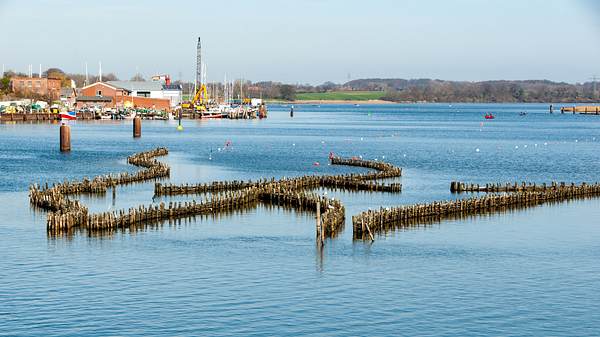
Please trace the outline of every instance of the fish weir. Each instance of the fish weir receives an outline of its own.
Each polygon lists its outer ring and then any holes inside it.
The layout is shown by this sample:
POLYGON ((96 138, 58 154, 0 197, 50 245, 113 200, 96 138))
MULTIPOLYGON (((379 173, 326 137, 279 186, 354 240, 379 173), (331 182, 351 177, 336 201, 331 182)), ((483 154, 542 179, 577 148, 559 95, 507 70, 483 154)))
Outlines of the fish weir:
POLYGON ((200 202, 192 201, 164 203, 134 207, 126 210, 89 214, 88 209, 78 201, 69 200, 68 195, 77 194, 105 194, 109 188, 114 189, 118 185, 167 177, 171 174, 169 166, 154 159, 169 152, 163 147, 151 151, 139 153, 128 157, 128 163, 145 169, 133 174, 125 173, 95 177, 91 180, 86 178, 80 181, 65 182, 49 186, 30 185, 30 201, 32 205, 48 211, 47 224, 49 235, 56 235, 60 233, 73 233, 74 230, 85 229, 89 232, 110 233, 120 229, 133 229, 167 221, 198 216, 213 216, 255 206, 257 202, 293 208, 318 213, 317 238, 333 238, 343 229, 345 222, 345 208, 340 201, 303 190, 321 187, 370 191, 400 192, 402 185, 396 183, 386 184, 374 182, 369 180, 392 178, 401 176, 402 169, 386 163, 356 159, 331 158, 332 164, 363 167, 376 170, 370 173, 321 176, 306 176, 278 179, 273 178, 254 181, 227 181, 188 185, 178 185, 155 183, 155 196, 213 193, 208 200, 200 202))
MULTIPOLYGON (((465 182, 452 181, 450 185, 450 190, 452 193, 475 192, 495 193, 502 192, 542 191, 554 190, 568 186, 565 182, 551 182, 550 184, 544 183, 540 184, 523 182, 521 183, 507 183, 503 184, 499 183, 488 183, 484 185, 463 183, 465 182)), ((575 186, 575 184, 571 182, 571 186, 575 186)))
POLYGON ((499 194, 492 194, 477 198, 460 199, 452 201, 437 201, 430 203, 404 206, 367 211, 352 217, 353 229, 353 238, 358 239, 365 239, 374 232, 379 233, 396 228, 414 225, 415 222, 426 222, 432 219, 443 219, 452 217, 485 214, 496 210, 526 207, 530 207, 550 202, 557 202, 580 198, 600 196, 600 184, 591 184, 583 183, 579 185, 556 185, 556 187, 540 191, 522 191, 499 194))
POLYGON ((44 188, 36 184, 30 186, 29 191, 30 204, 48 211, 47 229, 76 227, 84 225, 89 217, 87 208, 78 201, 72 201, 67 196, 73 194, 105 194, 109 188, 115 188, 116 186, 166 177, 170 176, 170 167, 156 160, 155 157, 167 155, 169 151, 165 148, 158 148, 153 150, 132 155, 128 159, 128 163, 145 169, 132 174, 126 172, 115 175, 98 176, 91 180, 85 178, 81 181, 67 181, 48 187, 47 183, 44 188))
POLYGON ((358 159, 347 159, 338 157, 334 157, 330 159, 332 165, 337 165, 354 166, 368 168, 376 170, 375 172, 360 174, 353 174, 331 175, 320 176, 310 175, 292 178, 285 178, 278 180, 274 178, 268 179, 263 179, 255 182, 251 181, 217 181, 209 183, 191 184, 177 185, 156 183, 154 193, 156 197, 160 196, 189 195, 221 191, 231 191, 251 187, 259 187, 274 183, 282 184, 294 189, 306 189, 322 187, 367 191, 386 192, 397 193, 402 191, 402 184, 396 183, 385 184, 369 181, 381 179, 396 178, 402 176, 402 168, 384 162, 370 161, 358 159))

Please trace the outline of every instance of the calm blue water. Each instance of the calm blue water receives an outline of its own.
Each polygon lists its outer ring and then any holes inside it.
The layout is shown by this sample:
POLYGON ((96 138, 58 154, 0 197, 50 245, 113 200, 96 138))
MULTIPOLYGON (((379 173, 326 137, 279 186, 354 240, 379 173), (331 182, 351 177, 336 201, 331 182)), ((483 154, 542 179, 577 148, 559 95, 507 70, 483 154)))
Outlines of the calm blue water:
MULTIPOLYGON (((347 218, 369 208, 453 198, 448 189, 451 179, 477 183, 516 181, 600 181, 600 116, 548 114, 546 105, 426 105, 330 106, 296 106, 294 119, 289 119, 289 107, 271 106, 269 119, 261 121, 184 121, 184 132, 177 132, 173 122, 144 121, 142 139, 132 139, 130 122, 78 122, 72 126, 72 153, 59 153, 57 124, 0 124, 0 336, 39 336, 314 335, 438 335, 591 336, 600 334, 600 199, 582 200, 487 216, 448 221, 378 236, 373 244, 352 241, 350 220, 341 236, 327 242, 322 253, 315 248, 314 215, 264 206, 215 218, 191 219, 140 230, 96 237, 80 231, 69 237, 48 238, 45 228, 45 214, 30 209, 26 190, 30 183, 89 177, 104 173, 136 170, 124 161, 128 154, 166 145, 172 153, 163 159, 172 166, 172 183, 351 172, 359 169, 326 165, 328 153, 389 161, 404 168, 402 194, 326 191, 346 204, 347 218), (495 112, 497 120, 484 121, 485 112, 495 112), (234 147, 223 150, 228 140, 234 147)), ((120 187, 116 197, 82 197, 94 212, 172 200, 201 199, 196 196, 152 200, 152 183, 120 187)))

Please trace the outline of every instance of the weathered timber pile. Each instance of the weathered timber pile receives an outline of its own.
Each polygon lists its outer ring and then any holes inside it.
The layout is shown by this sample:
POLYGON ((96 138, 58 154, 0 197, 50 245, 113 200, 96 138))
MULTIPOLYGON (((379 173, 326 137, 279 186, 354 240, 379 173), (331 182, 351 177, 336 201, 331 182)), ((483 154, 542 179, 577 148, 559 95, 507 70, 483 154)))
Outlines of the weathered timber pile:
POLYGON ((401 192, 403 186, 398 183, 383 184, 369 181, 370 180, 382 179, 400 177, 403 169, 387 163, 357 159, 348 159, 337 157, 333 157, 330 162, 334 165, 340 165, 355 166, 373 169, 377 171, 361 174, 351 174, 316 176, 304 176, 293 178, 285 178, 278 180, 274 178, 268 179, 263 179, 255 182, 251 181, 218 181, 207 183, 177 185, 156 183, 155 186, 155 196, 176 195, 188 195, 222 191, 231 191, 251 187, 262 187, 275 182, 285 185, 293 189, 301 189, 323 187, 368 191, 391 192, 401 192))
POLYGON ((158 148, 153 150, 136 154, 128 157, 128 163, 145 169, 131 174, 126 172, 115 175, 98 176, 91 180, 85 178, 81 181, 68 181, 48 187, 41 187, 36 184, 30 186, 29 195, 31 204, 48 211, 47 225, 48 229, 57 228, 67 228, 84 225, 89 217, 87 208, 78 202, 69 199, 67 195, 88 193, 101 194, 105 193, 109 187, 115 188, 115 186, 170 176, 170 169, 167 165, 156 160, 155 157, 169 154, 166 148, 158 148))
POLYGON ((266 203, 291 207, 302 210, 307 210, 316 211, 319 207, 318 216, 321 218, 317 220, 322 226, 323 233, 325 237, 335 237, 343 228, 345 221, 345 208, 340 201, 320 196, 314 193, 308 193, 301 191, 289 189, 280 184, 273 184, 260 192, 259 196, 259 200, 266 203))
MULTIPOLYGON (((507 183, 503 184, 499 183, 489 183, 484 185, 474 184, 469 184, 462 182, 453 181, 450 185, 450 190, 452 193, 473 192, 484 192, 488 193, 507 192, 541 191, 554 190, 567 186, 566 182, 553 182, 549 184, 545 183, 540 184, 521 182, 523 183, 507 183)), ((576 184, 571 183, 571 187, 576 184)))
POLYGON ((141 206, 127 210, 121 210, 113 212, 107 212, 90 215, 84 225, 89 230, 100 230, 126 228, 141 226, 151 223, 200 215, 214 214, 242 208, 248 205, 252 205, 258 197, 258 190, 253 187, 241 190, 214 195, 207 202, 196 202, 195 200, 188 202, 179 202, 175 203, 171 202, 167 205, 163 202, 158 205, 141 206))
POLYGON ((355 158, 351 158, 331 157, 331 165, 336 165, 353 166, 373 169, 377 171, 373 173, 348 175, 356 179, 361 179, 365 180, 380 179, 396 177, 400 177, 402 174, 402 168, 393 165, 385 162, 364 160, 355 158))
POLYGON ((47 223, 48 230, 54 232, 68 232, 75 228, 84 228, 90 231, 108 231, 127 228, 133 229, 163 221, 203 215, 213 215, 246 208, 258 202, 291 207, 317 213, 317 237, 333 237, 341 231, 345 222, 345 209, 340 201, 302 191, 309 188, 326 187, 372 191, 401 192, 401 184, 394 183, 387 185, 368 180, 382 179, 401 176, 402 169, 386 163, 354 159, 331 158, 332 164, 364 167, 376 170, 370 173, 322 176, 306 176, 278 179, 273 178, 254 181, 228 181, 191 185, 165 185, 155 182, 155 195, 175 195, 209 193, 214 193, 207 201, 199 202, 194 201, 143 206, 122 210, 93 214, 88 214, 88 209, 77 201, 70 200, 67 196, 71 194, 91 193, 102 194, 109 188, 137 181, 144 181, 169 176, 170 168, 166 165, 157 161, 155 157, 165 155, 169 152, 162 147, 154 150, 133 155, 128 158, 128 163, 145 169, 133 174, 125 173, 114 175, 98 176, 91 180, 85 178, 81 181, 66 182, 43 188, 35 184, 30 187, 30 200, 33 205, 49 211, 47 223))
POLYGON ((588 184, 584 183, 580 185, 560 185, 553 189, 548 189, 544 191, 523 191, 504 194, 496 194, 488 195, 478 198, 460 199, 452 201, 440 201, 424 204, 420 204, 390 208, 382 208, 376 211, 370 210, 352 217, 354 239, 364 239, 376 232, 382 232, 402 227, 406 224, 413 224, 415 220, 435 218, 440 219, 460 215, 476 215, 502 208, 533 206, 552 201, 561 201, 584 197, 600 196, 600 184, 588 184))

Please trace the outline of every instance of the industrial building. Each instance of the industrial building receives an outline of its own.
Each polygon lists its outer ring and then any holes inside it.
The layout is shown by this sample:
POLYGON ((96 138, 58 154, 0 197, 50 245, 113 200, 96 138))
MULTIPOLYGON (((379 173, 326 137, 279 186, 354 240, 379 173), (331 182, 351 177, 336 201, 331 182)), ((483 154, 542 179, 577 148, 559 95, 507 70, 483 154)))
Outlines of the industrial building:
POLYGON ((171 84, 169 76, 162 78, 164 77, 156 77, 151 81, 108 81, 106 83, 115 87, 124 89, 128 91, 130 96, 137 97, 141 97, 161 99, 169 99, 171 108, 178 106, 181 102, 182 98, 182 86, 179 84, 171 84))
POLYGON ((180 85, 165 84, 160 81, 110 81, 106 82, 98 82, 84 87, 80 90, 80 94, 77 98, 76 108, 92 107, 111 108, 129 107, 144 108, 168 111, 178 105, 181 100, 182 90, 180 85))

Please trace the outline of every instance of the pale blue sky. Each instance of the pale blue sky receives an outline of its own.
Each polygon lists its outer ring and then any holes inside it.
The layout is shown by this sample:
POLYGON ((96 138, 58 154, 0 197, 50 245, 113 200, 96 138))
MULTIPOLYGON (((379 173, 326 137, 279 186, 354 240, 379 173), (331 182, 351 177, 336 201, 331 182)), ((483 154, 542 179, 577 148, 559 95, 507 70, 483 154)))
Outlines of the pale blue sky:
POLYGON ((372 0, 368 1, 338 0, 279 1, 273 0, 170 1, 160 0, 129 1, 45 0, 0 0, 0 21, 3 27, 0 36, 0 61, 6 68, 26 72, 29 64, 58 67, 68 72, 84 72, 84 61, 88 61, 90 73, 97 73, 99 59, 104 72, 114 72, 125 80, 138 70, 146 76, 156 73, 169 73, 176 79, 192 80, 194 76, 196 37, 202 36, 209 80, 222 80, 226 72, 228 77, 314 84, 326 81, 345 82, 349 73, 353 79, 370 77, 431 78, 454 80, 525 79, 546 79, 571 82, 585 82, 593 75, 600 75, 600 7, 595 0, 372 0))

